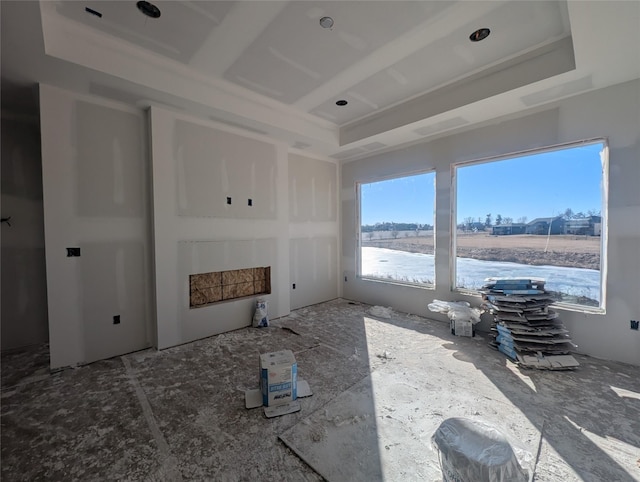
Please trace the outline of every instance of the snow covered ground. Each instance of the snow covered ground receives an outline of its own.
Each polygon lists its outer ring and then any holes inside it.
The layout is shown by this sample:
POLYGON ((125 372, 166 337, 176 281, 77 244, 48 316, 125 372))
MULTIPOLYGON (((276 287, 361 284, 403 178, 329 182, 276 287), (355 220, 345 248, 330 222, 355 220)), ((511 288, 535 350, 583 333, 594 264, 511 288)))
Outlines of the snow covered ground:
MULTIPOLYGON (((547 280, 546 289, 578 297, 582 296, 595 300, 599 300, 600 294, 600 272, 596 270, 550 266, 530 266, 506 262, 498 262, 478 260, 467 258, 457 258, 457 285, 466 288, 478 288, 484 283, 484 279, 490 277, 524 277, 543 278, 547 280)), ((387 278, 411 282, 433 282, 434 276, 434 255, 406 252, 382 248, 368 247, 362 247, 362 275, 379 278, 387 278)))

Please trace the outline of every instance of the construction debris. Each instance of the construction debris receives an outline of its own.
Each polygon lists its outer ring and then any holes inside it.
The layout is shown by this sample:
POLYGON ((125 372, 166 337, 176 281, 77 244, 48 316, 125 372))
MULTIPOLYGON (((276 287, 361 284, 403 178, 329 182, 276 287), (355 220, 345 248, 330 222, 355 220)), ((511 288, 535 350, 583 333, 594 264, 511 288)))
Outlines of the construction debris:
POLYGON ((558 314, 548 307, 555 301, 554 295, 544 289, 545 279, 499 278, 487 278, 481 291, 484 301, 483 307, 495 315, 492 325, 490 346, 500 351, 523 367, 554 370, 573 369, 580 365, 570 353, 576 347, 572 342, 568 331, 558 318, 558 314))
POLYGON ((429 310, 433 312, 446 313, 450 321, 451 333, 457 336, 475 336, 475 330, 473 326, 481 321, 481 317, 482 310, 476 308, 472 308, 468 302, 463 301, 449 302, 435 299, 428 306, 429 310))
POLYGON ((268 308, 268 301, 263 298, 258 298, 256 301, 256 307, 253 318, 253 323, 252 323, 254 327, 269 327, 268 308))

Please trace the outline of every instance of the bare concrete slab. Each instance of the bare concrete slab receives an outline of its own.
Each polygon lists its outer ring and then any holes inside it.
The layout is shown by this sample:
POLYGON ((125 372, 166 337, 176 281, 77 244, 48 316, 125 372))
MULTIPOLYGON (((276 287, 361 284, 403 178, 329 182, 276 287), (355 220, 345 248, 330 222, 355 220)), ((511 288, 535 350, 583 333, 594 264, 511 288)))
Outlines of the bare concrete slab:
MULTIPOLYGON (((371 363, 378 365, 371 374, 280 436, 291 449, 326 479, 330 481, 409 480, 442 481, 442 476, 436 451, 432 448, 431 437, 442 421, 451 417, 462 417, 489 423, 504 433, 521 451, 523 464, 532 475, 541 435, 536 426, 542 426, 544 421, 537 412, 526 415, 514 407, 508 398, 483 373, 477 373, 471 380, 467 376, 467 362, 455 359, 448 348, 440 346, 440 351, 425 356, 420 342, 403 328, 392 325, 384 328, 388 336, 378 338, 385 348, 369 354, 371 363), (434 364, 434 357, 442 360, 434 364)), ((373 334, 379 327, 379 321, 365 316, 364 321, 367 332, 373 334)), ((489 350, 481 338, 465 340, 471 349, 489 350)))
POLYGON ((161 351, 148 350, 53 374, 46 373, 38 360, 46 360, 46 354, 2 356, 1 433, 1 480, 126 480, 319 481, 322 477, 279 439, 281 435, 303 456, 313 444, 340 439, 341 453, 350 455, 353 480, 437 480, 439 476, 429 439, 441 420, 460 415, 494 424, 539 455, 535 469, 536 481, 640 481, 640 381, 637 367, 578 356, 582 367, 573 373, 522 371, 479 338, 462 338, 451 335, 446 324, 395 312, 389 320, 370 316, 368 305, 337 300, 298 310, 262 329, 247 328, 161 351), (300 374, 313 389, 313 396, 300 400, 300 412, 268 420, 261 411, 245 409, 244 391, 257 385, 259 354, 284 349, 294 350, 300 374), (350 438, 349 431, 364 427, 359 439, 350 438))

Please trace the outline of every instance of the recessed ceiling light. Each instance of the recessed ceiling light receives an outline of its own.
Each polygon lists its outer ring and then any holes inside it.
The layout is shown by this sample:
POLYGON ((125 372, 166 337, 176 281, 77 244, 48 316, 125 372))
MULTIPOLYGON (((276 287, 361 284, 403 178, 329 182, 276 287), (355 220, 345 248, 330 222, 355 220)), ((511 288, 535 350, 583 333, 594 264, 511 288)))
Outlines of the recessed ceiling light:
POLYGON ((332 27, 334 23, 334 21, 331 17, 325 16, 319 19, 320 26, 326 29, 328 29, 332 27))
POLYGON ((490 33, 490 29, 488 28, 481 28, 472 33, 469 37, 469 39, 473 42, 478 42, 488 37, 490 33))
POLYGON ((336 101, 336 105, 339 106, 346 106, 348 103, 348 101, 346 100, 341 99, 341 100, 336 101))
POLYGON ((161 16, 161 12, 159 8, 153 4, 145 0, 141 0, 136 3, 137 8, 145 15, 152 18, 158 18, 161 16))

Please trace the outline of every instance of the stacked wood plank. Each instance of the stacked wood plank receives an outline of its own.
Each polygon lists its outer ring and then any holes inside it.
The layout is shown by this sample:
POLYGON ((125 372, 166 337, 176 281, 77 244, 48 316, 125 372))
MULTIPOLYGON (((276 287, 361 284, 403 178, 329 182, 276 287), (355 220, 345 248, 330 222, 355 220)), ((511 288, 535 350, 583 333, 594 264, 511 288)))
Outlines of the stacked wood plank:
POLYGON ((494 315, 491 331, 492 335, 490 345, 503 353, 523 367, 556 370, 572 369, 580 365, 570 353, 575 346, 572 342, 568 331, 558 318, 558 314, 549 307, 554 301, 554 297, 544 289, 545 280, 537 279, 507 278, 488 278, 481 290, 484 301, 484 307, 494 315))

